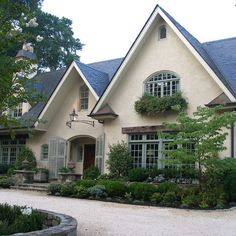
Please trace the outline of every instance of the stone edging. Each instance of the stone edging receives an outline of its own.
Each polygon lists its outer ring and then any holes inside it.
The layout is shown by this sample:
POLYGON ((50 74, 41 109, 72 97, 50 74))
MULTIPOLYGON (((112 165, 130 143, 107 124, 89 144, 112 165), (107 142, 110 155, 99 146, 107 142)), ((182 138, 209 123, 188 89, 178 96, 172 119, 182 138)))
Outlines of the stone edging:
POLYGON ((77 223, 76 219, 70 216, 63 214, 61 214, 44 210, 40 210, 36 209, 39 211, 47 214, 46 224, 44 225, 45 229, 26 233, 18 233, 11 235, 14 236, 51 236, 55 235, 66 236, 76 236, 77 234, 77 223))

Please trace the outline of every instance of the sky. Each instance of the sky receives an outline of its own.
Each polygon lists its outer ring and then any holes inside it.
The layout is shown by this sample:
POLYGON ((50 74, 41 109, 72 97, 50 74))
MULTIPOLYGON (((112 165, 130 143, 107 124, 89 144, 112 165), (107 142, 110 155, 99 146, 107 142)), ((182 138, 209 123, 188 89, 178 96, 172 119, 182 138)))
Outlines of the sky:
POLYGON ((117 58, 124 57, 127 52, 156 5, 157 3, 162 7, 178 21, 183 26, 201 42, 211 41, 231 37, 236 37, 236 0, 59 0, 44 0, 42 10, 50 13, 59 17, 65 17, 71 19, 74 35, 74 37, 79 38, 84 45, 83 49, 78 54, 82 62, 87 63, 112 59, 117 58))

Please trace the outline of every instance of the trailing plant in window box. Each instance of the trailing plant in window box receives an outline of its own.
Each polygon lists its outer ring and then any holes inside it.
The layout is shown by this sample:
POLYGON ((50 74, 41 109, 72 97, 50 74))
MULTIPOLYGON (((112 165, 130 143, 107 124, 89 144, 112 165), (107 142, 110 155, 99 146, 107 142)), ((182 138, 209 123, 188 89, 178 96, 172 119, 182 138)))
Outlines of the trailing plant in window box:
POLYGON ((187 107, 187 103, 185 99, 182 97, 181 93, 177 93, 171 96, 157 97, 153 96, 149 94, 145 93, 139 100, 135 102, 135 111, 141 114, 144 114, 150 116, 154 116, 161 113, 168 111, 178 111, 176 112, 182 111, 187 107))

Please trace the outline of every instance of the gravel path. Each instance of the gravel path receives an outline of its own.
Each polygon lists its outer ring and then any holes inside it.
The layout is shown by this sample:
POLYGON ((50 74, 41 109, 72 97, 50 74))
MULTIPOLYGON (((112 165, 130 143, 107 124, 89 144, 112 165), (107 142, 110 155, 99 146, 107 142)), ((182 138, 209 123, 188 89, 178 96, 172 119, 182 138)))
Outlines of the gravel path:
POLYGON ((236 209, 224 211, 198 211, 177 209, 153 207, 128 205, 122 204, 110 203, 98 201, 73 199, 67 198, 48 196, 43 193, 26 191, 12 190, 8 190, 0 189, 0 203, 6 202, 10 204, 25 205, 36 208, 49 210, 70 215, 77 219, 78 223, 78 235, 83 236, 137 236, 193 236, 197 235, 204 236, 236 236, 236 209))

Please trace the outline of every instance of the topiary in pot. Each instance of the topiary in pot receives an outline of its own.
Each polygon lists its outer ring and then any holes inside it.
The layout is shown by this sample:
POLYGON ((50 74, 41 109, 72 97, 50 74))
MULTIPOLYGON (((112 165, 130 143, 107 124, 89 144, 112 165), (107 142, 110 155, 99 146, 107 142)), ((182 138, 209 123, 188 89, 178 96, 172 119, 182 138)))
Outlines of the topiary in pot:
POLYGON ((32 170, 37 167, 35 166, 37 165, 35 156, 32 150, 26 147, 23 147, 16 157, 16 161, 14 167, 16 170, 20 170, 24 169, 24 161, 28 161, 26 169, 28 170, 32 170))

